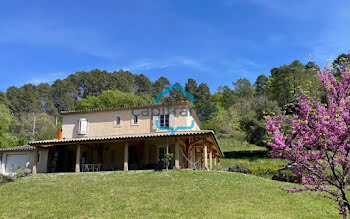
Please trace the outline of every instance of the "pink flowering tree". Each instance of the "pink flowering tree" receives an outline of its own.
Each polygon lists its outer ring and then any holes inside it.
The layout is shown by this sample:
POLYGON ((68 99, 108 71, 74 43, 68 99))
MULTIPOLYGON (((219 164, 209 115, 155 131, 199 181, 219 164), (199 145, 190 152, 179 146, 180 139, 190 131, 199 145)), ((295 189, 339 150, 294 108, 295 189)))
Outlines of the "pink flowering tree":
POLYGON ((324 197, 329 198, 337 202, 340 214, 346 219, 350 209, 349 198, 347 192, 349 187, 350 165, 350 69, 348 63, 336 70, 341 73, 341 77, 337 79, 328 67, 323 70, 319 71, 318 75, 327 92, 327 100, 325 104, 315 100, 302 91, 298 97, 298 103, 296 106, 296 112, 289 120, 286 115, 270 117, 266 117, 267 124, 266 129, 271 136, 269 145, 272 149, 272 156, 288 160, 290 165, 294 166, 293 173, 302 177, 301 186, 287 190, 291 192, 308 191, 324 197), (287 134, 283 132, 283 127, 286 121, 290 125, 291 131, 287 134))

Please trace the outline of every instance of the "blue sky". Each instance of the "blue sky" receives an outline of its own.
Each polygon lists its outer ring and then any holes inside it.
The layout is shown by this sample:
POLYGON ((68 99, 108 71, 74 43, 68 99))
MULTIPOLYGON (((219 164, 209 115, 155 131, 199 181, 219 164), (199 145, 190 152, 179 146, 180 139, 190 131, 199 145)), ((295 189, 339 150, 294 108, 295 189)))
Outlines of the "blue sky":
POLYGON ((270 68, 290 63, 297 58, 305 63, 311 60, 324 65, 328 59, 334 59, 339 53, 348 53, 350 48, 350 0, 329 1, 325 0, 204 0, 171 0, 116 1, 108 0, 61 1, 2 1, 0 9, 0 59, 1 73, 0 90, 5 91, 11 85, 20 86, 27 83, 37 84, 43 82, 51 83, 54 79, 63 78, 74 72, 98 68, 110 71, 125 69, 135 73, 145 73, 152 81, 163 75, 173 82, 185 83, 188 77, 207 83, 214 93, 218 85, 227 85, 241 77, 245 77, 253 82, 259 74, 269 75, 270 68))

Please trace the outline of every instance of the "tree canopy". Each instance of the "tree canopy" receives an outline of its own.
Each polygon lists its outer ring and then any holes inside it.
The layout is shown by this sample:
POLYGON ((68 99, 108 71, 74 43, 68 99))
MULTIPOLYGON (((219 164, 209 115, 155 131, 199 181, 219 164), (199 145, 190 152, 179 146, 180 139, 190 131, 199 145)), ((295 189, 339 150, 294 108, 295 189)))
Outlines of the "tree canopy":
POLYGON ((288 160, 290 165, 294 166, 293 171, 294 174, 302 177, 301 183, 302 187, 294 188, 289 189, 289 192, 308 191, 335 201, 339 207, 339 213, 346 219, 350 211, 349 195, 350 151, 350 140, 349 136, 350 130, 350 98, 349 94, 350 90, 350 68, 348 64, 344 63, 339 69, 341 76, 341 80, 337 80, 334 74, 332 74, 329 68, 319 71, 318 75, 327 93, 326 104, 324 104, 319 100, 314 99, 309 93, 301 92, 298 99, 296 110, 292 118, 286 115, 269 117, 266 118, 267 124, 266 129, 271 135, 271 140, 269 144, 272 148, 274 157, 288 160), (292 127, 291 132, 284 132, 283 127, 284 121, 292 127))
POLYGON ((11 146, 12 145, 17 141, 16 137, 10 134, 9 135, 10 124, 11 124, 16 121, 15 120, 14 117, 11 113, 10 109, 5 106, 6 105, 0 104, 0 148, 5 147, 11 146))
POLYGON ((146 105, 154 103, 153 99, 147 96, 137 96, 131 93, 127 93, 116 90, 109 90, 101 92, 101 95, 97 96, 98 97, 93 96, 89 96, 86 98, 82 99, 78 101, 75 109, 80 110, 100 109, 105 108, 116 108, 130 106, 137 106, 146 105))

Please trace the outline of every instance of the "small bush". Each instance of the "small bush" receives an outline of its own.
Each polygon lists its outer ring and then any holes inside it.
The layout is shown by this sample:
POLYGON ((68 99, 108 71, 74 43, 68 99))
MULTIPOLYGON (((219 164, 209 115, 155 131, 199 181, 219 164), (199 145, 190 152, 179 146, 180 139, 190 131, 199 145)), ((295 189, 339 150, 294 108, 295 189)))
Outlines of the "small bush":
POLYGON ((228 171, 233 172, 237 172, 247 174, 251 173, 250 172, 249 168, 246 165, 242 164, 237 164, 233 166, 228 169, 228 171))
POLYGON ((278 170, 280 167, 281 166, 272 165, 268 165, 266 164, 264 165, 252 167, 250 168, 251 174, 259 176, 270 176, 278 174, 278 170))
POLYGON ((21 178, 29 176, 31 174, 31 170, 26 168, 27 169, 19 169, 15 172, 17 177, 17 178, 21 178))
POLYGON ((8 175, 6 175, 0 174, 0 183, 12 182, 13 181, 17 180, 19 178, 23 178, 29 176, 31 174, 31 170, 29 169, 17 169, 16 171, 8 175))
POLYGON ((4 183, 14 181, 13 177, 10 175, 6 175, 0 174, 0 183, 4 183))

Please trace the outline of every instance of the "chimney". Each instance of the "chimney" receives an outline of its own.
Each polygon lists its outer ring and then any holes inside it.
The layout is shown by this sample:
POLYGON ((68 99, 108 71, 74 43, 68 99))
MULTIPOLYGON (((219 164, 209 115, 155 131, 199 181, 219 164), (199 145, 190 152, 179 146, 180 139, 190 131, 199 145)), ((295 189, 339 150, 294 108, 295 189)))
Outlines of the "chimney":
POLYGON ((56 139, 62 139, 62 128, 59 128, 56 133, 56 139))

